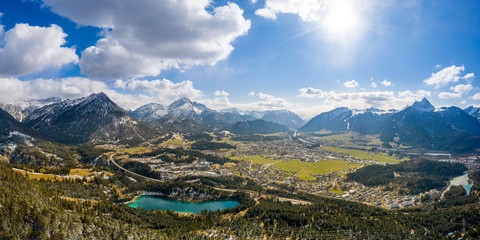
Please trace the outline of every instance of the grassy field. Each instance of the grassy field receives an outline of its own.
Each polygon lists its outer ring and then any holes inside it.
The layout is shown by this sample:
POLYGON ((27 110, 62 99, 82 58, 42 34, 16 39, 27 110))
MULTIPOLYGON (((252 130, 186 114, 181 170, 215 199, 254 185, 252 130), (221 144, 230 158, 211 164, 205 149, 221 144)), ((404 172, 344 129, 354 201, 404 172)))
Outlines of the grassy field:
POLYGON ((75 175, 84 176, 88 176, 93 175, 92 170, 88 169, 84 169, 76 168, 74 169, 70 169, 69 175, 75 175))
POLYGON ((361 166, 361 164, 353 164, 346 161, 340 160, 328 160, 324 161, 320 161, 316 163, 315 163, 299 172, 297 175, 300 179, 307 180, 315 180, 315 179, 312 175, 324 174, 357 168, 361 166))
POLYGON ((293 160, 279 162, 274 165, 274 167, 279 169, 280 170, 285 171, 289 171, 297 173, 306 167, 308 167, 312 165, 312 163, 311 162, 307 162, 301 161, 297 159, 291 159, 293 160))
POLYGON ((380 162, 389 163, 393 163, 395 164, 400 162, 402 160, 398 160, 393 157, 388 155, 385 153, 380 153, 374 154, 364 151, 360 150, 350 149, 331 147, 321 147, 325 150, 332 152, 343 153, 348 155, 351 157, 359 159, 368 160, 372 160, 380 162))
POLYGON ((265 158, 261 156, 257 155, 252 155, 244 157, 242 156, 229 157, 234 160, 245 161, 249 162, 252 160, 254 164, 258 164, 262 165, 275 163, 276 162, 280 160, 277 160, 269 158, 265 158))
POLYGON ((136 147, 132 148, 128 148, 123 151, 129 154, 139 154, 151 152, 152 150, 151 148, 143 147, 136 147))
POLYGON ((342 194, 344 194, 344 191, 335 189, 330 189, 329 191, 333 193, 342 194))
POLYGON ((297 177, 303 180, 315 180, 315 176, 314 178, 313 175, 325 174, 328 173, 341 171, 356 168, 362 166, 359 164, 352 164, 346 161, 342 160, 330 160, 315 162, 305 162, 298 160, 294 159, 286 162, 285 161, 279 162, 272 166, 284 171, 289 171, 297 173, 297 177))
POLYGON ((347 132, 349 133, 331 135, 319 137, 317 138, 321 140, 334 141, 340 141, 345 143, 346 144, 359 145, 357 144, 372 145, 381 145, 382 143, 377 135, 365 135, 353 132, 347 132))
POLYGON ((28 172, 24 170, 18 169, 13 169, 13 170, 22 174, 23 175, 27 174, 28 178, 34 180, 41 180, 56 181, 54 180, 62 181, 66 179, 66 178, 54 175, 55 174, 50 174, 36 173, 28 172))

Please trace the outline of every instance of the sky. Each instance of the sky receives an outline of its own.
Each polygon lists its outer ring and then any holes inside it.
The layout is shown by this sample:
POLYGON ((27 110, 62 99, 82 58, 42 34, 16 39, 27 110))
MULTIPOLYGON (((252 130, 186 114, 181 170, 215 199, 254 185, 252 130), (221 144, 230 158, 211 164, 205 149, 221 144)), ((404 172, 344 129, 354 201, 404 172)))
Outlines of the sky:
POLYGON ((477 80, 480 69, 480 1, 472 0, 418 0, 183 0, 0 0, 0 101, 10 103, 22 100, 58 96, 64 99, 72 99, 103 91, 121 107, 130 110, 151 102, 167 105, 180 97, 187 97, 214 109, 235 108, 247 110, 289 109, 306 120, 324 111, 344 106, 355 109, 377 108, 382 109, 401 109, 426 96, 436 107, 453 105, 463 108, 471 105, 480 106, 480 85, 477 80))

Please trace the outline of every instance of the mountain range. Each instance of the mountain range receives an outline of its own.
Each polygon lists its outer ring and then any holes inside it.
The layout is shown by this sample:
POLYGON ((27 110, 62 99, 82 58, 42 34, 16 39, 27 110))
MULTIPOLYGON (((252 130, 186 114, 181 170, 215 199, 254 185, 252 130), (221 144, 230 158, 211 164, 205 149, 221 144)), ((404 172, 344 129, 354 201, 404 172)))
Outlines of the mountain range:
POLYGON ((66 100, 61 102, 48 105, 35 110, 25 119, 24 124, 38 131, 48 139, 54 141, 72 144, 84 143, 92 141, 121 142, 139 142, 148 140, 155 136, 155 131, 141 123, 129 115, 121 108, 112 101, 103 93, 93 94, 87 97, 71 100, 66 100))
POLYGON ((157 121, 161 119, 176 119, 176 121, 184 119, 191 119, 197 121, 202 124, 207 126, 211 126, 219 128, 225 128, 231 126, 239 121, 247 121, 259 119, 284 125, 291 128, 297 128, 302 126, 305 122, 294 113, 288 110, 249 111, 242 113, 237 109, 233 108, 217 111, 211 109, 200 103, 187 99, 189 98, 181 97, 166 107, 160 104, 154 103, 147 104, 140 107, 134 111, 128 112, 134 117, 140 120, 153 121, 157 121))
POLYGON ((475 109, 471 109, 470 114, 463 110, 457 107, 444 107, 437 109, 425 98, 423 100, 416 102, 400 111, 384 111, 372 108, 360 112, 357 110, 351 110, 347 108, 338 108, 331 111, 319 114, 298 130, 304 132, 308 132, 325 131, 335 133, 353 131, 365 134, 380 134, 380 138, 382 142, 389 142, 434 150, 463 151, 472 151, 480 148, 480 123, 477 118, 471 115, 475 113, 475 109))
POLYGON ((400 111, 385 111, 378 109, 354 110, 343 107, 319 114, 301 127, 303 121, 297 115, 287 110, 251 111, 242 113, 237 109, 228 109, 217 111, 210 109, 204 105, 185 98, 178 99, 167 107, 154 103, 148 104, 128 113, 113 102, 103 92, 82 98, 62 101, 58 98, 22 102, 19 106, 11 105, 2 105, 11 112, 16 113, 21 122, 5 111, 0 111, 0 140, 4 142, 14 139, 23 141, 40 136, 52 141, 71 144, 91 142, 130 143, 140 143, 158 137, 157 130, 198 132, 215 129, 226 130, 239 134, 264 134, 287 131, 291 128, 298 128, 299 132, 313 132, 324 131, 332 133, 338 133, 352 131, 364 134, 378 134, 383 142, 400 144, 436 150, 471 151, 480 148, 480 134, 479 109, 472 106, 463 110, 457 107, 444 107, 437 109, 426 99, 416 102, 400 111))

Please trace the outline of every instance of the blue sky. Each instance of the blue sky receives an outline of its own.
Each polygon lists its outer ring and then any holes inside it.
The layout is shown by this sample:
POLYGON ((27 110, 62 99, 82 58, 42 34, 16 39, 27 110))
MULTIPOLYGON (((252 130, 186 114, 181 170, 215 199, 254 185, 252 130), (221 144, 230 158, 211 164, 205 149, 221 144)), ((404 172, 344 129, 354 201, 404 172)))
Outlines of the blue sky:
POLYGON ((257 109, 289 109, 308 119, 321 112, 337 107, 399 109, 425 96, 436 106, 451 105, 462 107, 480 104, 479 86, 477 79, 480 69, 480 2, 472 0, 447 1, 313 0, 219 1, 197 0, 158 1, 100 0, 12 0, 0 2, 0 25, 4 27, 0 34, 0 101, 7 102, 27 98, 42 98, 52 96, 67 98, 82 97, 102 90, 123 108, 134 108, 150 102, 158 102, 166 105, 177 98, 185 96, 217 109, 232 107, 246 110, 257 109))

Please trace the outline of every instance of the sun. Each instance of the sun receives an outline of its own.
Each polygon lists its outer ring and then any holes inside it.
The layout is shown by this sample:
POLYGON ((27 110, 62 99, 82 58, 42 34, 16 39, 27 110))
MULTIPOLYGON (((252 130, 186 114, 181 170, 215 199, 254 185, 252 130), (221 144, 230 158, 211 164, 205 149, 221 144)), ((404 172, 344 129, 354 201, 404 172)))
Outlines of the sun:
POLYGON ((328 35, 328 37, 334 40, 344 40, 354 36, 360 30, 360 18, 358 10, 356 9, 353 1, 345 0, 336 0, 334 1, 330 1, 327 7, 323 27, 328 35))

